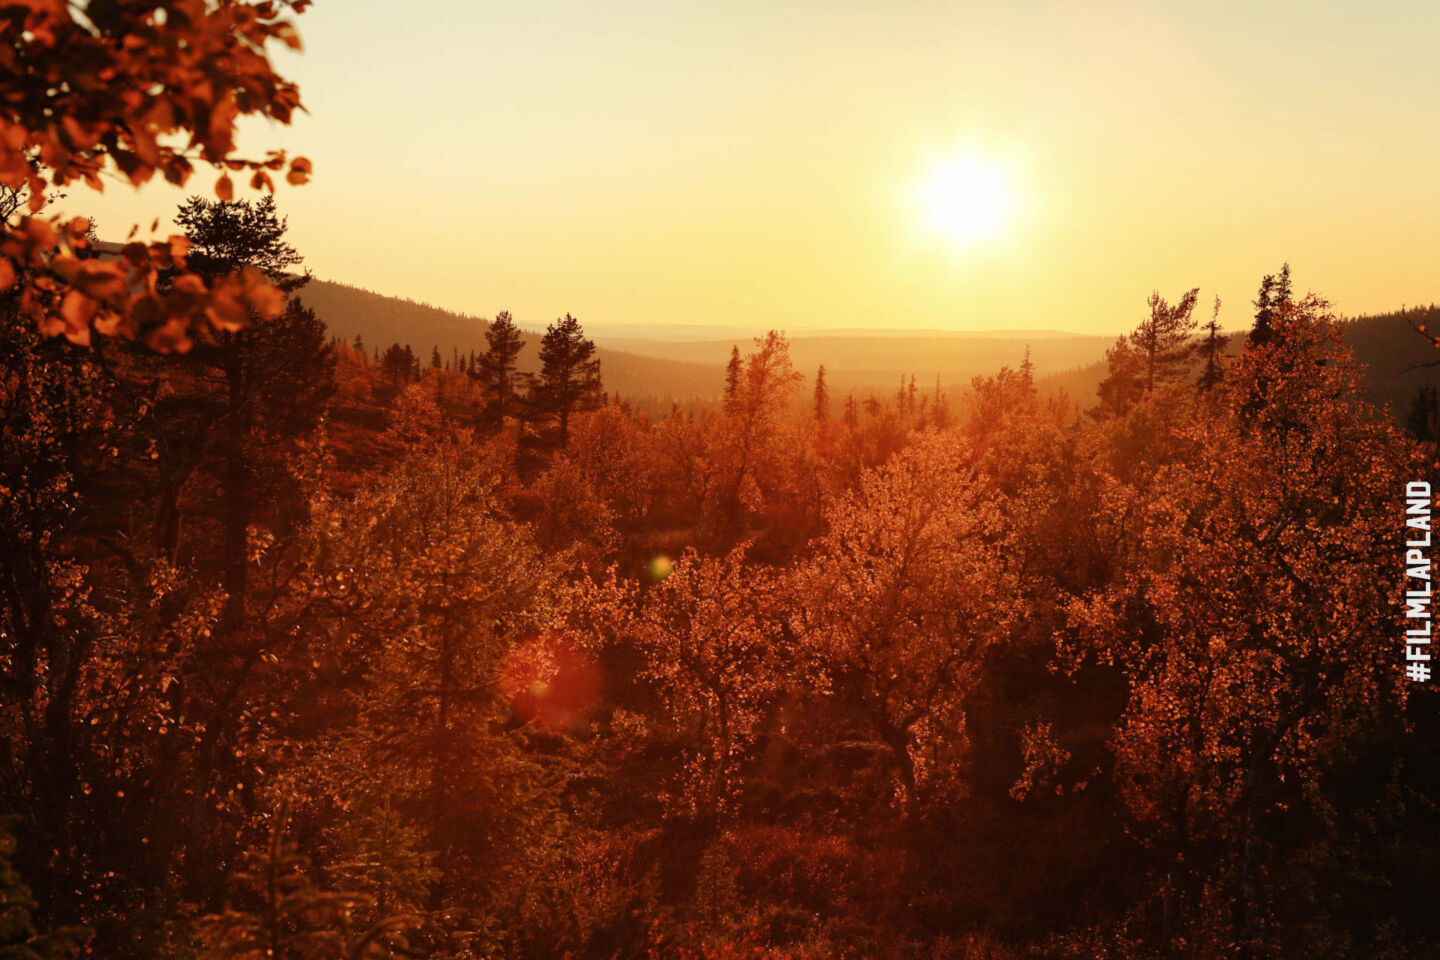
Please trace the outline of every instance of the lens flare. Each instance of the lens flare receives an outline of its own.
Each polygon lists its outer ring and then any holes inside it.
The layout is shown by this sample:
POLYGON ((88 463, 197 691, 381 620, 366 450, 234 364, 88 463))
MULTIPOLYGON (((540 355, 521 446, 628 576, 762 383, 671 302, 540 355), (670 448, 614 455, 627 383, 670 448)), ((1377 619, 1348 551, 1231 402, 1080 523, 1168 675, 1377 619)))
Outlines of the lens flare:
POLYGON ((658 554, 649 561, 647 568, 652 579, 657 582, 662 581, 670 575, 674 567, 674 561, 668 556, 664 554, 658 554))
POLYGON ((598 701, 601 687, 599 666, 593 655, 562 637, 550 634, 541 634, 524 638, 505 654, 499 666, 499 687, 519 717, 553 729, 570 728, 581 722, 598 701))

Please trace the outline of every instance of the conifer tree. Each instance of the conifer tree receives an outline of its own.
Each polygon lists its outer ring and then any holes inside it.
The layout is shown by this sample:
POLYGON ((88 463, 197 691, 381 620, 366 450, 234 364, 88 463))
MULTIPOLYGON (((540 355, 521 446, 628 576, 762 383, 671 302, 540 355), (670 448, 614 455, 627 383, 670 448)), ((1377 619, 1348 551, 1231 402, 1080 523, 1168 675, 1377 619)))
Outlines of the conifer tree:
POLYGON ((414 357, 408 347, 403 347, 397 343, 392 343, 378 360, 383 375, 389 379, 393 389, 398 389, 403 384, 409 382, 414 357))
MULTIPOLYGON (((182 392, 173 391, 157 409, 158 451, 164 491, 156 527, 163 530, 164 553, 173 555, 180 492, 197 470, 211 472, 217 482, 224 532, 219 540, 224 557, 228 628, 234 630, 242 619, 250 564, 249 529, 264 504, 278 500, 276 487, 287 485, 283 441, 292 440, 314 428, 334 390, 335 352, 318 317, 293 295, 279 315, 263 316, 252 310, 246 327, 198 340, 186 355, 172 359, 136 358, 156 370, 185 371, 185 379, 218 384, 218 389, 201 390, 181 403, 182 392), (209 448, 217 455, 207 464, 193 452, 209 448)), ((287 220, 277 214, 273 196, 254 201, 223 202, 193 196, 180 206, 175 218, 189 240, 187 267, 210 283, 241 269, 258 270, 281 291, 292 295, 308 281, 310 275, 291 272, 303 259, 285 239, 287 220)))
POLYGON ((1031 347, 1027 344, 1025 350, 1025 354, 1020 366, 1020 373, 1027 388, 1033 393, 1035 389, 1034 366, 1031 356, 1031 347))
POLYGON ((1144 360, 1126 337, 1122 336, 1106 354, 1108 374, 1098 387, 1099 406, 1091 413, 1098 417, 1123 415, 1129 411, 1144 392, 1145 386, 1144 360))
POLYGON ((1130 342, 1140 358, 1144 372, 1144 388, 1147 393, 1164 381, 1173 378, 1190 355, 1190 340, 1196 324, 1191 316, 1199 295, 1197 288, 1187 292, 1172 306, 1155 291, 1148 300, 1150 314, 1130 336, 1130 342))
POLYGON ((542 340, 540 351, 541 371, 532 383, 532 401, 538 413, 556 418, 562 444, 568 441, 570 417, 576 412, 599 408, 601 388, 599 360, 594 358, 595 343, 585 337, 579 321, 568 313, 549 326, 542 340))
POLYGON ((1292 302, 1292 291, 1289 265, 1286 261, 1278 275, 1267 274, 1262 279, 1254 305, 1256 309, 1254 325, 1248 337, 1248 344, 1259 346, 1269 341, 1272 337, 1274 321, 1282 309, 1292 302))
POLYGON ((819 421, 823 422, 829 419, 829 395, 825 377, 825 368, 823 364, 818 367, 815 383, 813 401, 815 418, 819 421))
POLYGON ((186 267, 210 282, 243 266, 259 268, 271 283, 286 293, 299 289, 310 279, 308 274, 295 275, 289 270, 302 262, 302 257, 284 238, 288 219, 278 215, 273 196, 267 195, 256 201, 213 201, 197 196, 190 197, 180 206, 175 219, 191 243, 186 258, 186 267))
POLYGON ((736 345, 732 347, 732 352, 726 368, 724 391, 724 395, 727 405, 733 403, 738 393, 741 375, 742 363, 739 349, 736 345))
POLYGON ((1440 389, 1431 384, 1421 386, 1411 399, 1410 407, 1405 420, 1406 427, 1413 436, 1421 442, 1430 443, 1440 439, 1440 389))
POLYGON ((1221 305, 1221 298, 1216 295, 1211 319, 1204 327, 1205 337, 1200 346, 1200 351, 1204 359, 1204 368, 1198 382, 1201 390, 1210 391, 1220 380, 1220 359, 1229 337, 1220 333, 1218 322, 1218 315, 1221 305))
POLYGON ((494 412, 496 426, 503 426, 506 411, 515 393, 517 359, 524 346, 523 335, 515 324, 509 311, 500 311, 485 332, 489 349, 477 359, 472 350, 469 370, 470 376, 480 382, 484 394, 494 412))
POLYGON ((932 407, 934 423, 937 429, 944 429, 950 425, 950 411, 947 397, 942 390, 941 379, 937 373, 932 407))
POLYGON ((205 960, 358 960, 384 957, 406 945, 401 930, 419 924, 417 916, 393 915, 370 919, 374 904, 362 894, 325 890, 313 881, 311 863, 286 836, 289 817, 283 808, 274 820, 266 846, 249 852, 246 865, 231 877, 235 900, 222 912, 201 918, 200 927, 205 960))

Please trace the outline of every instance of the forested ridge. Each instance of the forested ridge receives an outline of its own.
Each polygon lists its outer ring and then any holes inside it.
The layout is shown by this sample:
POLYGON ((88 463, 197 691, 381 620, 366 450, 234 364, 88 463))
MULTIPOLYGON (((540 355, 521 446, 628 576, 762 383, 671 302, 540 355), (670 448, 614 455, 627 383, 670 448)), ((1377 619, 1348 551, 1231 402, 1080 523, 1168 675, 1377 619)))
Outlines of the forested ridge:
MULTIPOLYGON (((1043 330, 1008 334, 998 332, 938 334, 934 331, 904 331, 900 333, 804 332, 790 338, 795 363, 808 371, 825 364, 832 388, 864 398, 893 394, 899 381, 912 376, 932 389, 939 378, 942 390, 961 396, 975 375, 1020 364, 1028 350, 1035 364, 1037 386, 1043 398, 1065 393, 1083 404, 1107 374, 1103 355, 1112 340, 1043 330)), ((447 366, 482 347, 487 318, 460 314, 404 299, 384 296, 343 284, 312 278, 304 298, 335 336, 352 343, 357 335, 370 354, 399 342, 424 361, 437 348, 447 366)), ((651 337, 621 336, 613 325, 595 341, 605 366, 608 390, 653 413, 664 413, 673 402, 686 406, 721 396, 723 364, 732 347, 747 345, 750 338, 699 339, 693 329, 687 339, 667 342, 651 337)), ((1364 371, 1362 382, 1370 398, 1403 414, 1417 391, 1440 380, 1435 367, 1424 366, 1434 353, 1413 331, 1410 321, 1434 316, 1434 306, 1368 316, 1339 318, 1344 336, 1364 371)), ((534 349, 521 356, 521 370, 533 373, 536 362, 534 349)), ((538 342, 538 334, 524 333, 529 342, 538 342)), ((1238 338, 1228 349, 1239 350, 1238 338)))
POLYGON ((4 883, 34 900, 1 934, 43 956, 79 949, 110 957, 915 957, 1426 956, 1436 940, 1432 912, 1396 889, 1434 880, 1435 721, 1431 694, 1402 680, 1397 608, 1403 484, 1435 471, 1434 393, 1417 396, 1407 434, 1367 399, 1345 327, 1319 297, 1261 289, 1254 329, 1235 344, 1194 317, 1197 295, 1150 300, 1145 321, 1113 347, 1095 397, 1041 397, 1030 362, 978 377, 957 397, 911 380, 889 395, 831 394, 822 371, 798 373, 779 333, 729 357, 718 400, 652 415, 606 392, 604 363, 576 317, 561 316, 536 343, 501 313, 473 357, 335 339, 310 309, 275 206, 194 200, 182 210, 192 270, 219 277, 243 261, 289 291, 284 311, 163 355, 134 340, 46 338, 9 303, 4 314, 3 595, 0 807, 15 813, 4 883))

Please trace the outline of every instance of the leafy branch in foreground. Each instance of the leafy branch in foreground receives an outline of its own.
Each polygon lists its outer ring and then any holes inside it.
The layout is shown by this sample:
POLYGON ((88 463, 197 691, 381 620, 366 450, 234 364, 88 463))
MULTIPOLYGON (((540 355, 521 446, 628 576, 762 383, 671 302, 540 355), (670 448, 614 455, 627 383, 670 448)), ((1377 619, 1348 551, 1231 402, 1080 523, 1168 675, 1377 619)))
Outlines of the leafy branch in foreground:
POLYGON ((272 318, 283 307, 283 297, 254 269, 239 270, 209 283, 184 269, 185 242, 175 236, 161 243, 127 243, 119 259, 99 260, 87 257, 89 220, 36 217, 52 198, 52 188, 79 182, 102 192, 106 174, 139 186, 158 176, 183 186, 202 162, 221 172, 215 192, 224 201, 234 196, 230 172, 249 171, 251 188, 274 190, 273 176, 288 167, 285 180, 294 186, 308 181, 312 168, 308 159, 270 150, 262 160, 236 157, 235 131, 240 116, 257 116, 288 124, 301 106, 298 87, 275 71, 268 52, 273 42, 298 50, 301 42, 287 14, 303 12, 310 0, 204 3, 193 0, 163 0, 153 3, 16 3, 0 6, 0 189, 25 198, 26 215, 0 228, 0 292, 18 286, 20 311, 49 336, 62 334, 77 343, 88 343, 92 333, 143 338, 155 350, 187 351, 192 335, 240 328, 254 312, 272 318), (181 271, 171 284, 160 283, 161 271, 181 271))

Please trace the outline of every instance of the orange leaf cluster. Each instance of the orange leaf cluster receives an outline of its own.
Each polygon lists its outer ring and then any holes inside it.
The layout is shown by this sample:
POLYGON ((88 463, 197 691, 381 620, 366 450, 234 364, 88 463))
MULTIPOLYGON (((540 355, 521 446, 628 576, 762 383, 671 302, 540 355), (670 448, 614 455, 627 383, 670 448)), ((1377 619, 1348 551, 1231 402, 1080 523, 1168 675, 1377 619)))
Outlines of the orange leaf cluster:
POLYGON ((199 161, 223 170, 215 191, 224 201, 234 197, 230 171, 251 171, 251 187, 274 190, 271 173, 288 169, 286 182, 299 185, 312 175, 310 161, 270 150, 263 159, 235 158, 235 130, 239 117, 257 115, 288 124, 301 105, 297 86, 275 72, 267 51, 272 42, 298 50, 299 38, 287 15, 304 11, 310 0, 210 3, 204 0, 112 1, 81 6, 54 0, 20 0, 0 6, 0 188, 24 195, 32 218, 4 228, 0 289, 23 281, 22 304, 44 332, 87 343, 92 331, 119 336, 144 335, 155 350, 186 350, 195 329, 236 329, 252 310, 263 316, 278 311, 282 295, 254 273, 224 278, 211 290, 195 275, 160 273, 184 268, 173 242, 127 245, 118 261, 82 260, 84 229, 32 219, 50 200, 50 187, 79 182, 103 191, 102 176, 113 169, 136 187, 159 175, 172 184, 185 185, 199 161))

